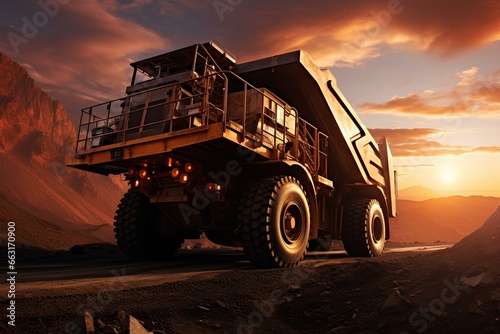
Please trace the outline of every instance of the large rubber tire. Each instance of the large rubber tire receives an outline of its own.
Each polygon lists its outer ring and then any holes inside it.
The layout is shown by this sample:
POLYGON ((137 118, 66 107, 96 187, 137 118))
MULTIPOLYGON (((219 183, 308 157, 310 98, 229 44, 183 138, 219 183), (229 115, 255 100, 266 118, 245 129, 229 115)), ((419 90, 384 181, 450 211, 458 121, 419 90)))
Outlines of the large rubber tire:
POLYGON ((342 240, 346 251, 350 256, 361 257, 374 257, 382 254, 385 244, 386 236, 385 221, 383 212, 379 202, 374 199, 356 199, 345 204, 343 212, 342 240))
POLYGON ((310 212, 306 193, 298 180, 289 176, 278 176, 260 180, 249 188, 241 201, 239 219, 241 223, 241 235, 243 248, 252 263, 260 267, 290 267, 295 266, 305 257, 310 229, 310 212))
POLYGON ((118 245, 125 254, 131 258, 141 260, 160 260, 167 259, 176 254, 184 241, 182 237, 171 222, 169 222, 157 207, 151 204, 147 196, 136 190, 130 189, 124 196, 121 201, 116 212, 114 227, 115 235, 118 245), (157 229, 158 224, 167 224, 171 232, 168 236, 162 233, 157 229))

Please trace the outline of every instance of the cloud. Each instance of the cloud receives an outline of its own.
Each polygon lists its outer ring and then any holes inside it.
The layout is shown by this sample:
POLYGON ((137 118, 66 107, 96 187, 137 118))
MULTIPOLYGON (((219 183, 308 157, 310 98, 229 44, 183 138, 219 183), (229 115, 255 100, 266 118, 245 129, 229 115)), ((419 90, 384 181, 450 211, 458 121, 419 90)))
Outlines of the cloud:
POLYGON ((395 96, 388 101, 383 103, 366 103, 361 106, 362 112, 369 113, 397 113, 405 115, 441 116, 446 115, 463 115, 479 117, 496 117, 500 115, 500 71, 496 71, 487 76, 482 76, 478 75, 479 68, 475 66, 455 74, 458 80, 456 84, 452 89, 445 91, 425 91, 421 93, 411 93, 405 96, 395 96))
POLYGON ((368 129, 374 138, 379 139, 385 136, 386 137, 393 141, 401 142, 406 140, 409 138, 416 139, 420 139, 434 135, 442 133, 442 130, 435 129, 431 128, 407 128, 387 129, 376 128, 372 129, 368 129))
MULTIPOLYGON (((53 96, 61 100, 70 109, 75 111, 94 102, 119 97, 129 81, 130 69, 128 65, 131 61, 179 47, 216 38, 238 56, 240 62, 299 49, 307 50, 321 66, 359 66, 369 59, 379 57, 386 46, 448 55, 485 45, 499 39, 498 1, 484 0, 472 1, 462 0, 457 1, 447 0, 390 1, 360 0, 355 2, 322 0, 312 2, 276 0, 264 5, 249 1, 221 1, 232 5, 230 10, 224 12, 223 21, 213 5, 216 1, 176 0, 91 0, 87 1, 71 1, 66 5, 61 5, 61 10, 27 45, 21 45, 20 53, 14 54, 6 38, 0 38, 0 48, 17 61, 30 67, 30 73, 38 83, 53 96)), ((475 108, 472 102, 464 100, 457 104, 440 99, 439 93, 424 95, 416 93, 408 96, 396 97, 387 105, 367 105, 377 112, 397 107, 409 114, 416 111, 412 106, 417 105, 423 114, 462 113, 475 108)), ((35 0, 11 3, 5 9, 5 21, 0 22, 0 37, 14 31, 22 25, 21 16, 31 17, 40 7, 35 0)), ((492 113, 498 111, 498 82, 490 87, 479 87, 470 96, 478 100, 477 105, 492 113)), ((478 75, 473 70, 459 78, 463 89, 467 89, 478 75)))
MULTIPOLYGON (((96 0, 89 0, 82 2, 71 2, 61 7, 59 13, 27 43, 20 45, 17 55, 8 45, 2 46, 6 53, 28 69, 31 77, 55 98, 60 99, 72 111, 71 115, 74 120, 81 108, 102 101, 119 97, 124 93, 124 88, 130 83, 131 71, 129 64, 132 59, 138 59, 141 55, 168 48, 169 41, 158 33, 146 28, 131 20, 122 18, 112 13, 107 6, 96 0)), ((30 11, 18 9, 18 17, 30 11)), ((41 9, 34 7, 32 11, 41 9)))
POLYGON ((465 0, 456 1, 452 0, 435 1, 429 0, 411 2, 411 9, 401 13, 400 18, 393 27, 416 37, 424 36, 425 43, 420 46, 426 50, 444 55, 450 55, 465 50, 474 48, 491 43, 500 39, 500 6, 498 1, 490 0, 469 1, 465 0))
POLYGON ((416 164, 414 165, 396 165, 393 167, 400 168, 405 168, 422 167, 437 167, 437 165, 433 164, 416 164))
POLYGON ((117 13, 123 13, 127 12, 135 14, 140 14, 146 16, 151 15, 152 13, 167 17, 171 19, 179 19, 184 17, 188 11, 198 8, 207 8, 209 4, 193 0, 171 0, 167 1, 163 0, 100 0, 100 3, 108 10, 117 13))
POLYGON ((480 146, 475 149, 475 151, 481 152, 496 153, 500 153, 500 146, 480 146))
POLYGON ((386 137, 390 145, 392 153, 396 157, 412 157, 452 155, 461 155, 471 153, 500 153, 500 146, 486 146, 474 147, 459 145, 448 145, 437 141, 446 139, 446 131, 428 128, 414 128, 412 129, 371 129, 369 130, 376 140, 386 137))
POLYGON ((227 12, 223 22, 217 22, 218 18, 214 15, 211 23, 219 27, 222 39, 233 48, 235 53, 244 55, 245 60, 258 57, 300 49, 308 50, 321 66, 358 66, 367 60, 380 56, 382 46, 386 46, 431 53, 447 56, 486 45, 500 39, 500 11, 498 1, 482 0, 472 2, 467 0, 445 0, 437 2, 432 0, 406 1, 392 1, 362 0, 354 2, 321 0, 310 3, 283 0, 270 2, 263 6, 246 2, 227 12))
POLYGON ((345 2, 319 1, 313 3, 274 1, 262 6, 253 5, 249 2, 245 2, 230 12, 226 12, 224 22, 217 22, 218 17, 212 17, 212 24, 221 26, 219 38, 228 45, 233 52, 240 56, 240 60, 245 61, 276 54, 302 49, 308 51, 313 56, 320 66, 356 66, 368 59, 374 58, 380 55, 377 45, 384 43, 384 36, 380 34, 365 38, 365 32, 370 31, 377 22, 368 19, 366 10, 370 1, 360 1, 359 5, 345 2), (286 7, 286 15, 282 12, 286 7))

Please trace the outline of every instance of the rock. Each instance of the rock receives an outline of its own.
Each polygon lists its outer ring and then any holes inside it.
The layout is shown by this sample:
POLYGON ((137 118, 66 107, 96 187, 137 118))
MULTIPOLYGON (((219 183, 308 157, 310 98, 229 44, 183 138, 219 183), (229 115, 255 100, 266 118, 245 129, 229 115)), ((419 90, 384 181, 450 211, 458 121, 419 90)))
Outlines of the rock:
POLYGON ((111 333, 118 333, 139 334, 149 334, 151 333, 144 328, 142 323, 137 319, 131 315, 127 315, 124 310, 119 310, 117 317, 120 322, 120 328, 118 331, 115 327, 107 326, 115 332, 111 333))
POLYGON ((342 326, 338 326, 334 328, 329 331, 329 333, 336 333, 347 329, 350 327, 342 326))
POLYGON ((481 274, 471 277, 461 277, 460 282, 465 285, 472 286, 470 287, 482 286, 486 286, 494 284, 494 280, 492 276, 488 273, 481 273, 481 274))
POLYGON ((120 330, 116 330, 116 328, 112 327, 117 333, 138 334, 150 334, 150 332, 146 330, 141 322, 132 316, 127 314, 124 310, 119 310, 116 317, 120 323, 120 330))
POLYGON ((95 322, 98 328, 100 329, 104 329, 106 326, 106 324, 100 319, 96 319, 95 322))
POLYGON ((491 300, 494 301, 500 301, 500 288, 498 288, 492 293, 491 298, 491 300))
POLYGON ((287 290, 288 292, 293 293, 299 291, 301 289, 300 285, 296 284, 292 284, 294 285, 290 285, 287 290))
POLYGON ((387 314, 392 313, 401 313, 406 311, 411 304, 411 302, 402 296, 399 290, 396 289, 390 294, 384 302, 383 307, 382 305, 381 313, 387 314))
POLYGON ((229 307, 225 303, 219 300, 216 300, 216 304, 222 308, 227 309, 228 311, 229 307))
POLYGON ((122 322, 127 319, 127 314, 124 310, 120 309, 117 314, 117 319, 118 321, 122 322))
POLYGON ((94 322, 92 314, 88 311, 85 311, 84 316, 86 331, 87 334, 93 334, 95 333, 94 322))
POLYGON ((117 326, 107 325, 105 328, 105 332, 103 333, 115 334, 119 334, 120 332, 119 328, 115 327, 117 326))
POLYGON ((128 325, 129 333, 132 334, 150 334, 150 332, 146 330, 138 320, 132 316, 129 316, 129 327, 128 325))
POLYGON ((320 294, 320 296, 329 296, 330 294, 330 292, 328 291, 322 291, 320 294))
POLYGON ((198 309, 202 311, 209 312, 210 310, 211 309, 203 306, 197 306, 198 309))
POLYGON ((468 311, 469 313, 476 314, 482 316, 484 315, 484 313, 480 308, 483 304, 481 300, 477 299, 473 304, 469 306, 468 311))

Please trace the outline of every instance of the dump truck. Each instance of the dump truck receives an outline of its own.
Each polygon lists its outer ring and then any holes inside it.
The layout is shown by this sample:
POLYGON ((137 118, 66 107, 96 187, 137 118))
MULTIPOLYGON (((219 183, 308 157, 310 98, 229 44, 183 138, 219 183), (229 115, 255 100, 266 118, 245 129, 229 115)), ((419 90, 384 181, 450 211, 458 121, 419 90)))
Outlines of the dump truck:
POLYGON ((125 254, 134 259, 168 259, 177 253, 185 239, 199 239, 203 232, 209 240, 219 245, 241 247, 251 262, 260 267, 289 267, 297 265, 309 250, 328 250, 332 240, 341 240, 347 253, 357 257, 380 256, 390 235, 389 218, 396 215, 396 177, 387 140, 376 142, 339 89, 335 78, 329 70, 319 68, 305 51, 301 50, 238 64, 234 55, 215 41, 185 47, 132 63, 132 78, 124 97, 85 108, 81 112, 75 151, 68 156, 66 165, 102 175, 121 174, 131 187, 118 205, 114 225, 118 245, 125 254))

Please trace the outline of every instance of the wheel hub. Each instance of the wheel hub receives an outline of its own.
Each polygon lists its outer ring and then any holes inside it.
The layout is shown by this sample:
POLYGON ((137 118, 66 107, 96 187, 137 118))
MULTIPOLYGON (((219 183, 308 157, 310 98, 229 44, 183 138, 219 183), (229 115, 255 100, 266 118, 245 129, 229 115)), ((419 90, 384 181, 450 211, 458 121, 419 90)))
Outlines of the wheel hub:
POLYGON ((292 216, 287 216, 285 219, 285 226, 287 230, 292 230, 294 229, 296 225, 295 218, 292 216))
POLYGON ((380 218, 378 216, 374 218, 373 225, 373 231, 372 236, 373 240, 377 243, 382 239, 383 229, 382 222, 380 218))
POLYGON ((292 202, 287 204, 283 210, 282 219, 282 234, 286 243, 291 244, 295 243, 300 239, 303 232, 303 228, 304 224, 303 219, 303 214, 299 206, 296 203, 292 202))

